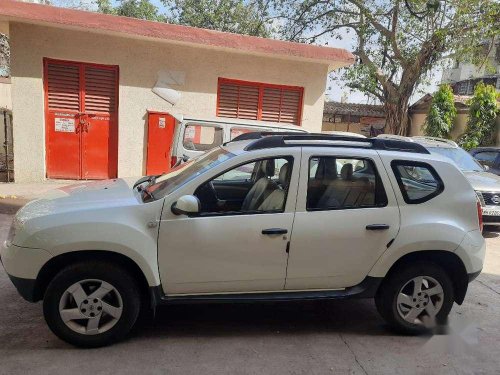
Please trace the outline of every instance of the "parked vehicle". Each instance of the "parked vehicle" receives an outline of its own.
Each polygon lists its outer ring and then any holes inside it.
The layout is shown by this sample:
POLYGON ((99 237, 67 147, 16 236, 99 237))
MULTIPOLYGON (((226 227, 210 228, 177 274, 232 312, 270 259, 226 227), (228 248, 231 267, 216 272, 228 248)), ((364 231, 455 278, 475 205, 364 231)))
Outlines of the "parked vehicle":
POLYGON ((489 172, 500 176, 500 147, 481 147, 479 148, 475 148, 470 150, 470 154, 489 172))
POLYGON ((51 330, 63 340, 78 346, 91 347, 106 345, 123 338, 134 325, 145 300, 154 307, 160 304, 312 300, 358 297, 374 298, 379 312, 393 328, 406 333, 418 333, 445 321, 454 303, 462 304, 469 283, 481 272, 486 246, 481 231, 481 210, 474 191, 465 177, 451 161, 413 142, 315 134, 263 136, 257 132, 252 139, 227 143, 185 163, 164 176, 135 181, 119 179, 61 188, 45 198, 30 202, 17 213, 1 256, 6 271, 22 296, 32 302, 42 300, 45 319, 51 330))
POLYGON ((205 152, 232 140, 242 134, 253 132, 289 132, 308 133, 302 127, 294 125, 289 125, 282 123, 277 123, 238 119, 222 118, 203 119, 197 118, 182 117, 176 116, 177 121, 173 144, 171 165, 175 166, 190 159, 201 155, 205 152))
POLYGON ((436 138, 426 137, 411 137, 414 141, 424 146, 431 152, 450 158, 462 171, 469 181, 476 192, 482 207, 484 223, 490 225, 500 225, 500 177, 491 173, 489 169, 486 169, 477 162, 471 155, 461 148, 454 141, 436 138))

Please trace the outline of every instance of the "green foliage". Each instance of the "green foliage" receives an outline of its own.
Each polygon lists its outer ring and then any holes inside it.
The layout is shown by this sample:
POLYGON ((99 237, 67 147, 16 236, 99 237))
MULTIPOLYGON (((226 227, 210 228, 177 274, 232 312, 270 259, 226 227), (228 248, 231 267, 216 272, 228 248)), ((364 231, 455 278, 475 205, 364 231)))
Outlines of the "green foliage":
POLYGON ((152 4, 149 0, 120 0, 117 6, 113 6, 110 0, 96 0, 98 11, 102 13, 136 18, 154 21, 165 21, 165 16, 160 14, 158 8, 152 4))
POLYGON ((467 150, 480 146, 484 146, 492 144, 497 131, 495 122, 499 111, 497 100, 499 96, 494 86, 490 85, 486 85, 481 82, 475 87, 474 96, 468 101, 469 109, 469 114, 465 132, 458 141, 459 145, 467 150))
POLYGON ((451 86, 447 85, 441 85, 438 90, 434 95, 432 101, 423 129, 426 136, 444 138, 448 138, 453 127, 455 118, 457 113, 454 102, 454 95, 451 86))
POLYGON ((269 12, 270 1, 258 0, 249 1, 247 0, 162 0, 165 5, 171 10, 172 16, 169 21, 184 25, 220 31, 264 37, 270 37, 272 30, 269 12))

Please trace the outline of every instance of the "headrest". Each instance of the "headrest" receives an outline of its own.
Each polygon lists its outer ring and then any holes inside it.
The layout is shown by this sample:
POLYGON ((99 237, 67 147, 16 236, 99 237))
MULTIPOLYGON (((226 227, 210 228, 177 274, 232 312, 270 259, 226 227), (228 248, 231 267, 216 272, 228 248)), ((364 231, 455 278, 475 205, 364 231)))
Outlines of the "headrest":
POLYGON ((337 178, 336 158, 320 158, 319 161, 317 169, 315 178, 318 180, 333 180, 337 178))
POLYGON ((343 165, 341 171, 341 178, 345 180, 350 180, 352 179, 353 171, 353 166, 351 163, 347 163, 343 165))
POLYGON ((274 176, 275 170, 274 160, 264 160, 261 165, 261 169, 263 173, 266 177, 270 177, 274 176))
POLYGON ((279 177, 279 182, 282 187, 286 187, 288 186, 289 178, 289 171, 290 173, 289 163, 287 162, 280 168, 279 177))

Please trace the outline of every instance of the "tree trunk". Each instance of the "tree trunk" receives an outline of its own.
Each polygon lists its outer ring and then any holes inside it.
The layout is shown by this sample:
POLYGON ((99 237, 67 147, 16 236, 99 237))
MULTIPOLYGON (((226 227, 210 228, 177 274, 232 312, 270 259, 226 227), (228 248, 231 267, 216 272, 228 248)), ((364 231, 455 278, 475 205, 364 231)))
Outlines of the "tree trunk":
POLYGON ((390 134, 394 134, 404 136, 408 136, 410 132, 409 124, 410 125, 408 110, 410 95, 386 95, 386 100, 384 104, 385 113, 386 117, 386 123, 385 132, 390 134))

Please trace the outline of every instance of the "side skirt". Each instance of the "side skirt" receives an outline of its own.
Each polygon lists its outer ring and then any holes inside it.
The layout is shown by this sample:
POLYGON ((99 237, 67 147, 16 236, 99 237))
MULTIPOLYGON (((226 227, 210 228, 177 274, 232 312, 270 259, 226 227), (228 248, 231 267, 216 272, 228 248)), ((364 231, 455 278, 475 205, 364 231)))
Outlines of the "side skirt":
POLYGON ((383 279, 367 276, 361 283, 343 290, 303 291, 295 291, 273 292, 226 294, 222 294, 170 296, 163 294, 161 286, 150 287, 152 308, 158 305, 183 304, 210 303, 240 303, 263 302, 280 302, 310 300, 325 300, 355 298, 370 298, 374 297, 379 286, 383 279))

